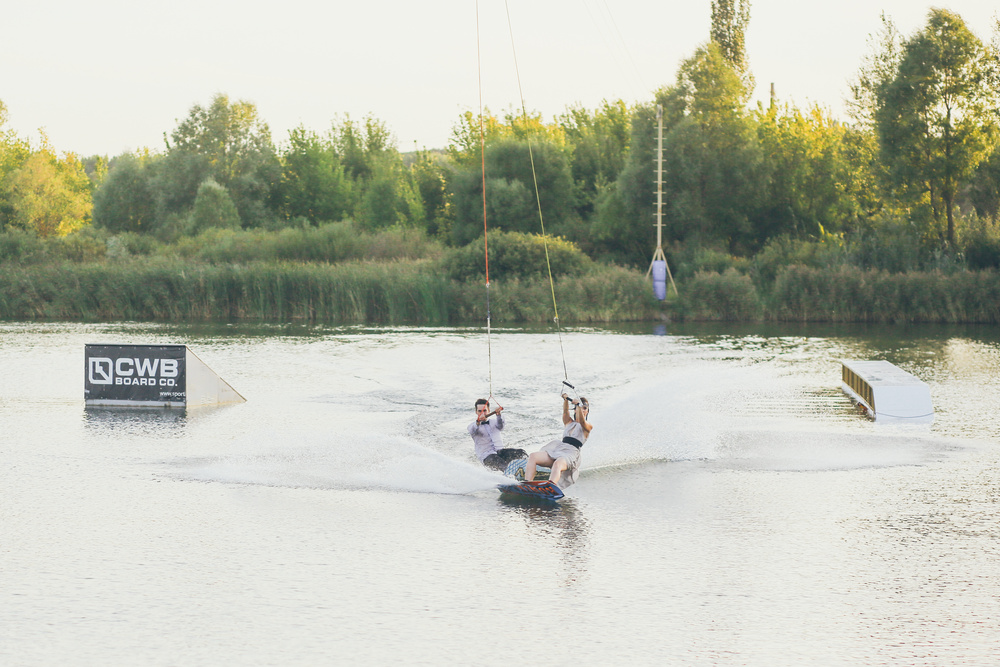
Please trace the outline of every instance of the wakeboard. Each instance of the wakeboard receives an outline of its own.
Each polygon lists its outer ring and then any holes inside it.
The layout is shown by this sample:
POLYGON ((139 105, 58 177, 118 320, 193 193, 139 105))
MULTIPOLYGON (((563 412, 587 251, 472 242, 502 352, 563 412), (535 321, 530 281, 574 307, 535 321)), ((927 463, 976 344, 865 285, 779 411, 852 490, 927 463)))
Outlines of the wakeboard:
POLYGON ((547 480, 539 481, 522 482, 514 484, 504 484, 498 485, 502 496, 506 495, 548 500, 558 500, 564 497, 564 494, 556 484, 547 480))
MULTIPOLYGON (((527 462, 527 458, 522 458, 515 460, 508 464, 504 472, 505 476, 514 478, 518 481, 526 481, 525 474, 525 470, 527 462)), ((534 481, 544 480, 548 480, 551 471, 549 467, 537 466, 534 481)))

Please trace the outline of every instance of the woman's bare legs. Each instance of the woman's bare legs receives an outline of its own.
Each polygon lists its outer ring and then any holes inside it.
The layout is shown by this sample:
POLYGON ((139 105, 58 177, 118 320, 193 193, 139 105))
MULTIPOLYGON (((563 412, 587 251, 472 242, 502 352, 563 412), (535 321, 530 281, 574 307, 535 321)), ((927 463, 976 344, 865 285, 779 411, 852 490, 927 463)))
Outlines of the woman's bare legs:
POLYGON ((550 481, 558 485, 562 473, 567 467, 569 461, 565 458, 560 458, 551 463, 551 470, 549 480, 550 481))
POLYGON ((552 466, 555 461, 547 452, 541 451, 529 454, 525 468, 525 481, 533 481, 536 473, 536 465, 548 466, 552 466))

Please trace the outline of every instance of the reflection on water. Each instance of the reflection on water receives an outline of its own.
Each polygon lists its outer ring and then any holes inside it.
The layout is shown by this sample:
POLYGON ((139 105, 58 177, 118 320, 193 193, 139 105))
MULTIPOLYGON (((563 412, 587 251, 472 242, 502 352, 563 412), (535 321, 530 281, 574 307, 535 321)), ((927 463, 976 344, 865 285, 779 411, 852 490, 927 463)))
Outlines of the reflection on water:
POLYGON ((133 432, 155 430, 163 428, 173 429, 183 427, 187 421, 187 413, 186 409, 170 408, 153 408, 103 407, 87 406, 84 411, 84 424, 89 428, 110 431, 118 431, 133 432))
MULTIPOLYGON (((565 498, 557 503, 549 500, 512 497, 498 500, 501 521, 514 521, 520 523, 523 531, 534 538, 543 540, 557 553, 561 563, 562 584, 569 586, 585 578, 589 569, 588 555, 590 544, 590 527, 577 499, 565 498)), ((554 572, 541 572, 540 576, 555 576, 554 572)))

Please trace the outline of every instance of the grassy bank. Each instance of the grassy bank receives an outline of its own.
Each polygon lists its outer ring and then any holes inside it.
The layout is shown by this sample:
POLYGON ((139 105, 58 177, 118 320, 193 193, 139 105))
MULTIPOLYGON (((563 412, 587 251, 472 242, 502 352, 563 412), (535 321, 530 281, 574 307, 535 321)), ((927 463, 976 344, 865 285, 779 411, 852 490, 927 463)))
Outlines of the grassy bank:
MULTIPOLYGON (((485 320, 485 287, 481 282, 459 281, 447 277, 436 262, 425 260, 383 262, 307 263, 258 262, 246 264, 191 263, 169 257, 113 263, 73 263, 0 266, 0 320, 137 321, 203 322, 208 321, 298 321, 326 323, 450 323, 485 320)), ((558 280, 556 287, 562 323, 608 322, 653 319, 660 310, 641 274, 613 267, 596 269, 586 275, 558 280)), ((494 322, 544 322, 552 319, 552 301, 548 281, 538 278, 494 282, 491 288, 491 314, 494 322)))
POLYGON ((895 323, 1000 323, 1000 274, 994 271, 958 271, 948 274, 937 272, 892 273, 847 267, 829 270, 799 267, 790 267, 780 273, 766 302, 771 319, 794 321, 895 323))
MULTIPOLYGON (((335 263, 262 261, 243 264, 224 264, 166 256, 88 263, 0 264, 0 320, 134 321, 201 322, 226 321, 404 324, 446 324, 486 320, 486 296, 482 280, 453 278, 441 263, 430 259, 335 263)), ((699 273, 679 284, 681 297, 664 305, 654 300, 648 279, 636 271, 594 264, 580 274, 558 277, 555 286, 561 324, 565 325, 666 319, 696 321, 765 321, 896 323, 1000 323, 1000 273, 979 271, 889 273, 846 266, 822 269, 793 266, 780 271, 771 283, 762 287, 737 270, 699 273)), ((538 275, 494 280, 489 293, 493 323, 541 323, 553 320, 552 296, 547 279, 538 275)))
POLYGON ((758 287, 748 276, 735 271, 699 273, 681 286, 681 301, 671 310, 674 318, 687 320, 832 322, 877 323, 967 323, 1000 324, 1000 274, 994 271, 917 272, 895 273, 845 266, 823 269, 792 266, 781 270, 771 284, 758 287))

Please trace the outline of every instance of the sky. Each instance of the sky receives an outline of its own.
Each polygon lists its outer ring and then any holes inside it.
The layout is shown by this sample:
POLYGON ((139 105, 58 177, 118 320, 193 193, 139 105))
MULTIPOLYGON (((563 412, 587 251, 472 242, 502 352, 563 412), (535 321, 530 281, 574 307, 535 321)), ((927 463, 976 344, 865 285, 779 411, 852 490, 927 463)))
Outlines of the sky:
MULTIPOLYGON (((144 148, 163 151, 164 139, 195 104, 207 105, 218 92, 254 103, 279 146, 297 125, 322 134, 346 114, 357 120, 369 114, 387 124, 401 151, 446 147, 452 128, 464 111, 478 112, 480 100, 494 113, 524 105, 550 121, 574 104, 593 110, 605 100, 648 102, 657 88, 674 83, 679 65, 708 39, 712 0, 494 0, 348 1, 177 0, 165 4, 124 0, 7 0, 3 12, 4 37, 0 42, 0 99, 8 109, 8 128, 38 144, 42 130, 58 152, 111 156, 144 148)), ((990 41, 999 9, 995 0, 837 0, 752 0, 746 47, 757 87, 754 98, 765 101, 773 82, 779 99, 803 108, 816 103, 845 120, 844 99, 885 12, 906 37, 924 26, 931 4, 957 12, 984 42, 990 41)))

